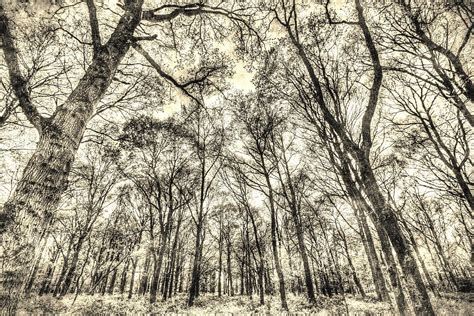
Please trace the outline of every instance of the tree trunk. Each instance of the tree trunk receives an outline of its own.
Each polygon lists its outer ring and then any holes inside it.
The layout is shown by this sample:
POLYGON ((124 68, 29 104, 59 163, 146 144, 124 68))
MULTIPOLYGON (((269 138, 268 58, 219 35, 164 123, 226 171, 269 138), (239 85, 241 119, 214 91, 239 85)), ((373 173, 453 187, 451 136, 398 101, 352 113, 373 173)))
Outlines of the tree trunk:
POLYGON ((152 280, 150 288, 150 297, 149 301, 151 305, 152 304, 156 302, 158 290, 158 285, 162 264, 164 255, 166 251, 168 239, 166 232, 162 237, 161 240, 161 245, 160 245, 158 254, 153 253, 153 273, 152 280))
POLYGON ((307 288, 308 301, 311 305, 316 303, 315 293, 314 290, 313 279, 310 268, 308 259, 307 252, 304 240, 304 235, 302 225, 296 209, 291 211, 292 216, 296 230, 298 245, 301 257, 303 264, 305 278, 306 290, 307 288))
POLYGON ((218 293, 218 297, 222 297, 222 268, 223 262, 222 258, 223 254, 223 236, 222 217, 222 213, 221 211, 219 226, 219 245, 218 243, 219 249, 218 270, 218 276, 217 280, 218 284, 217 283, 218 293))
POLYGON ((137 264, 138 262, 138 258, 134 259, 132 259, 133 264, 132 262, 133 269, 132 267, 132 272, 129 285, 128 298, 129 299, 131 299, 133 295, 133 291, 135 278, 137 264))
POLYGON ((167 276, 168 280, 167 285, 165 289, 164 299, 170 298, 172 296, 172 292, 174 277, 175 277, 174 272, 176 264, 176 259, 178 250, 179 238, 180 229, 181 225, 182 217, 180 216, 178 220, 171 250, 171 255, 169 271, 167 276))
POLYGON ((365 292, 359 278, 358 277, 350 255, 349 248, 347 242, 346 236, 342 229, 338 228, 340 233, 341 238, 343 242, 343 246, 345 251, 349 267, 351 271, 352 277, 354 282, 357 287, 359 292, 364 299, 366 296, 365 292))
POLYGON ((434 315, 434 311, 428 293, 424 284, 412 250, 408 241, 402 232, 401 228, 392 208, 387 203, 379 187, 369 163, 366 159, 359 159, 359 164, 361 168, 361 179, 364 185, 364 190, 371 203, 377 211, 378 220, 374 225, 381 225, 388 236, 394 249, 397 254, 399 262, 407 282, 407 287, 414 306, 414 310, 416 314, 434 315))
POLYGON ((85 236, 80 236, 74 249, 73 257, 69 268, 66 276, 64 282, 60 295, 63 296, 67 293, 71 284, 76 270, 80 252, 82 248, 82 246, 85 236))
POLYGON ((381 267, 380 261, 376 251, 372 233, 368 224, 366 216, 364 211, 360 210, 356 210, 358 220, 361 231, 361 235, 363 240, 364 249, 365 249, 371 271, 374 284, 378 299, 382 301, 390 301, 390 298, 383 273, 381 267))
POLYGON ((188 306, 193 306, 195 298, 198 296, 199 286, 200 263, 201 253, 200 255, 201 243, 201 237, 202 223, 201 218, 199 218, 196 233, 196 237, 193 264, 191 278, 191 283, 189 293, 188 302, 188 306))
POLYGON ((126 285, 128 270, 130 263, 130 259, 128 259, 122 270, 122 274, 121 275, 119 288, 120 294, 124 295, 126 285))
POLYGON ((68 249, 65 256, 63 258, 63 263, 62 267, 58 280, 57 280, 53 294, 54 297, 60 293, 61 286, 65 276, 68 268, 69 258, 70 252, 72 248, 72 239, 69 244, 68 249))
POLYGON ((440 295, 436 288, 435 288, 433 280, 430 274, 427 269, 424 261, 419 251, 418 246, 412 232, 408 227, 402 218, 402 224, 403 224, 411 242, 412 246, 414 249, 416 255, 422 267, 422 270, 424 274, 427 281, 429 287, 433 293, 436 297, 439 297, 440 295))
MULTIPOLYGON (((30 292, 36 279, 36 276, 44 253, 46 244, 47 242, 47 236, 45 239, 44 236, 40 239, 44 239, 44 241, 43 245, 41 248, 36 250, 40 252, 39 253, 37 257, 34 261, 34 265, 32 271, 29 276, 28 281, 25 287, 24 291, 27 295, 30 292)), ((46 229, 44 233, 45 235, 46 233, 46 229)))
MULTIPOLYGON (((14 261, 10 262, 4 271, 16 274, 18 279, 23 280, 25 268, 32 258, 35 246, 43 229, 58 206, 62 193, 66 190, 68 183, 68 177, 77 151, 86 127, 94 112, 96 104, 101 100, 110 84, 121 61, 127 52, 131 44, 130 39, 140 21, 143 0, 128 1, 125 6, 125 10, 109 40, 94 58, 80 81, 63 105, 58 106, 53 116, 43 121, 39 133, 39 140, 35 151, 25 167, 22 177, 18 184, 12 197, 6 202, 0 215, 0 233, 4 242, 8 240, 4 234, 17 237, 9 242, 11 253, 18 253, 14 261)), ((19 295, 18 291, 12 291, 11 296, 19 295)))
POLYGON ((230 233, 230 229, 228 225, 227 238, 227 262, 228 288, 229 286, 228 295, 230 296, 234 296, 234 292, 232 275, 231 258, 231 250, 230 233))
POLYGON ((140 274, 141 278, 139 289, 139 294, 143 296, 146 292, 148 287, 148 283, 150 263, 151 251, 149 250, 148 249, 147 254, 145 260, 143 263, 141 275, 140 274))
POLYGON ((286 296, 285 281, 283 271, 281 267, 280 258, 279 259, 277 240, 277 234, 276 229, 277 221, 274 203, 273 196, 273 191, 270 182, 269 176, 266 173, 266 179, 267 185, 269 189, 269 198, 271 221, 271 239, 272 251, 274 259, 275 269, 276 269, 279 281, 279 288, 281 303, 281 305, 284 310, 288 310, 288 304, 287 306, 286 296))

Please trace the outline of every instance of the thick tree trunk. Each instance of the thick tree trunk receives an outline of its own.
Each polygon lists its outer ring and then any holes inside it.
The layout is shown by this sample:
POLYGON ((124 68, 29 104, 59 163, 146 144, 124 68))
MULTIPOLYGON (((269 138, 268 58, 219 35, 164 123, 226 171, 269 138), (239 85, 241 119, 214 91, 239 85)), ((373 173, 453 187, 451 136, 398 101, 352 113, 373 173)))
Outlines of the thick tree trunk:
MULTIPOLYGON (((43 236, 42 238, 44 241, 43 246, 36 250, 40 253, 39 254, 34 261, 34 265, 32 271, 29 276, 28 280, 25 286, 24 292, 27 294, 30 292, 33 286, 36 279, 37 273, 39 269, 41 261, 43 257, 44 252, 47 241, 47 237, 43 236)), ((46 228, 44 232, 47 236, 46 231, 47 229, 46 228)))
MULTIPOLYGON (((82 78, 65 103, 57 108, 53 116, 42 122, 38 144, 26 167, 13 195, 5 204, 0 216, 1 221, 0 230, 2 241, 8 243, 9 253, 16 254, 14 262, 10 262, 4 271, 16 274, 18 279, 23 279, 26 265, 31 261, 35 246, 42 231, 59 204, 60 197, 67 187, 69 174, 77 151, 88 122, 92 117, 96 105, 103 96, 112 81, 118 66, 130 47, 133 34, 140 21, 143 0, 137 0, 126 5, 126 9, 109 40, 94 58, 82 78), (15 238, 6 237, 6 234, 15 238)), ((11 296, 19 295, 16 291, 12 291, 11 296)))

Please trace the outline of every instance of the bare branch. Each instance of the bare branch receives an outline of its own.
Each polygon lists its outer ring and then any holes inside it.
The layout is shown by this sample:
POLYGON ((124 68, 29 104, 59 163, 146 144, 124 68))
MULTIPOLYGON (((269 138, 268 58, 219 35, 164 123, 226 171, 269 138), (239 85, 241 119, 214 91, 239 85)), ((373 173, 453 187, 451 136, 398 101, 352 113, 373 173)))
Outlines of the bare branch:
POLYGON ((324 6, 325 8, 325 14, 328 20, 329 24, 335 25, 339 24, 352 25, 357 25, 360 23, 356 22, 343 20, 338 21, 334 21, 331 16, 329 10, 329 8, 330 0, 327 0, 324 6))
POLYGON ((96 57, 100 50, 101 46, 101 42, 99 26, 97 17, 96 8, 94 2, 94 0, 86 0, 88 8, 89 16, 89 20, 91 28, 92 41, 94 50, 94 57, 95 55, 96 57))
POLYGON ((149 53, 145 50, 137 43, 133 43, 132 45, 136 51, 142 55, 158 73, 162 77, 179 89, 186 95, 192 99, 200 105, 203 106, 202 102, 197 98, 190 93, 186 88, 190 86, 195 84, 200 83, 207 79, 212 72, 209 72, 202 77, 184 83, 180 83, 174 78, 166 72, 162 70, 161 66, 151 57, 149 53))
POLYGON ((355 0, 356 7, 358 14, 359 24, 364 36, 365 42, 371 58, 374 75, 367 108, 363 116, 362 123, 362 127, 361 131, 363 140, 363 149, 367 155, 372 144, 371 135, 371 122, 377 105, 380 89, 382 84, 383 74, 382 66, 381 66, 377 50, 374 43, 363 13, 363 9, 359 0, 355 0))
POLYGON ((45 119, 38 111, 35 105, 33 105, 28 87, 28 83, 21 73, 19 64, 17 51, 11 32, 8 19, 4 7, 0 4, 0 37, 2 40, 2 48, 4 53, 4 57, 9 71, 10 83, 18 100, 20 106, 24 114, 30 123, 40 132, 42 131, 42 126, 45 120, 45 119))
MULTIPOLYGON (((474 86, 469 76, 464 69, 458 55, 454 53, 449 49, 442 46, 432 40, 426 33, 422 28, 422 22, 419 17, 419 15, 412 12, 410 4, 405 1, 401 1, 400 4, 407 14, 414 27, 416 33, 420 42, 424 44, 429 50, 437 52, 443 55, 447 58, 454 68, 455 72, 462 82, 465 90, 463 92, 469 100, 474 101, 474 86)), ((468 33, 462 42, 460 49, 461 50, 469 38, 468 33)), ((472 29, 472 24, 468 31, 469 34, 472 29)))

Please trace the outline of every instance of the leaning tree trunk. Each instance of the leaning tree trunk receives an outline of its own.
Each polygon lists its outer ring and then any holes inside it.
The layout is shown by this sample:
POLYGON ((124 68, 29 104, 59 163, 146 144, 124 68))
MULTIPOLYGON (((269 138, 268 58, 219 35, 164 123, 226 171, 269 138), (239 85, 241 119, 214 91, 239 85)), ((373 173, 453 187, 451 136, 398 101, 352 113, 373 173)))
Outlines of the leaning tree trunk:
POLYGON ((60 293, 60 297, 66 295, 72 282, 74 276, 76 271, 77 265, 79 258, 79 256, 85 236, 80 236, 75 247, 73 257, 71 261, 71 264, 66 275, 62 289, 60 293))
POLYGON ((37 273, 39 269, 40 264, 44 254, 46 246, 48 240, 47 227, 46 227, 44 231, 43 236, 41 236, 41 240, 44 240, 43 245, 36 251, 39 253, 37 257, 34 261, 34 265, 31 274, 30 274, 24 290, 24 291, 27 295, 31 290, 33 286, 36 279, 37 273))
POLYGON ((355 268, 353 264, 352 259, 350 254, 346 236, 344 232, 341 228, 337 228, 340 230, 340 235, 343 243, 343 247, 345 252, 352 277, 354 282, 357 287, 359 292, 364 299, 366 295, 366 294, 358 276, 355 268))
POLYGON ((366 216, 363 211, 357 210, 357 215, 359 223, 360 223, 361 235, 363 239, 363 243, 369 263, 376 292, 379 299, 383 301, 389 301, 390 299, 389 294, 384 277, 381 267, 380 261, 377 255, 373 238, 372 234, 368 225, 366 216))
MULTIPOLYGON (((64 104, 58 107, 53 115, 42 123, 38 144, 26 167, 13 195, 5 204, 3 210, 0 214, 0 232, 3 243, 7 245, 6 256, 14 256, 16 260, 9 260, 2 272, 14 274, 20 287, 25 276, 26 266, 31 260, 34 249, 42 230, 53 214, 54 210, 58 207, 61 195, 66 190, 68 183, 68 177, 77 151, 88 122, 92 117, 96 105, 104 95, 111 82, 122 59, 128 51, 134 31, 140 22, 141 8, 143 0, 138 0, 128 4, 124 13, 107 43, 96 54, 81 80, 69 96, 64 104)), ((18 295, 19 288, 9 293, 11 298, 18 295)))
MULTIPOLYGON (((379 300, 384 301, 389 301, 390 297, 377 254, 373 238, 367 221, 366 214, 372 214, 370 208, 357 185, 351 177, 350 166, 350 161, 348 156, 343 147, 335 146, 333 148, 340 160, 340 174, 349 197, 353 203, 357 220, 361 231, 360 234, 362 241, 368 260, 376 293, 379 300)), ((335 160, 331 154, 332 163, 336 165, 335 160)), ((399 310, 403 310, 403 306, 399 305, 399 310)), ((328 149, 332 150, 328 145, 328 149)), ((405 302, 399 300, 400 303, 405 302)))
POLYGON ((397 255, 398 259, 406 280, 408 291, 410 295, 415 313, 419 314, 434 315, 434 311, 425 285, 408 240, 403 234, 399 222, 393 210, 386 201, 377 183, 371 167, 366 159, 359 159, 359 164, 361 168, 362 179, 364 186, 364 190, 371 203, 377 211, 377 221, 374 222, 375 225, 380 225, 386 233, 397 255))

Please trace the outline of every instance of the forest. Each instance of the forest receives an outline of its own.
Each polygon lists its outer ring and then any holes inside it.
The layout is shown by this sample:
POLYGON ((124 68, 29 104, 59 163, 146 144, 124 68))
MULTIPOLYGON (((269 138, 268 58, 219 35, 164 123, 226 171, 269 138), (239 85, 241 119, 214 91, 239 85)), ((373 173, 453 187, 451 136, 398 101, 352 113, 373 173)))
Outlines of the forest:
POLYGON ((474 8, 471 1, 382 0, 0 0, 0 307, 3 314, 257 314, 470 315, 474 309, 474 196, 474 117, 473 54, 474 8))

